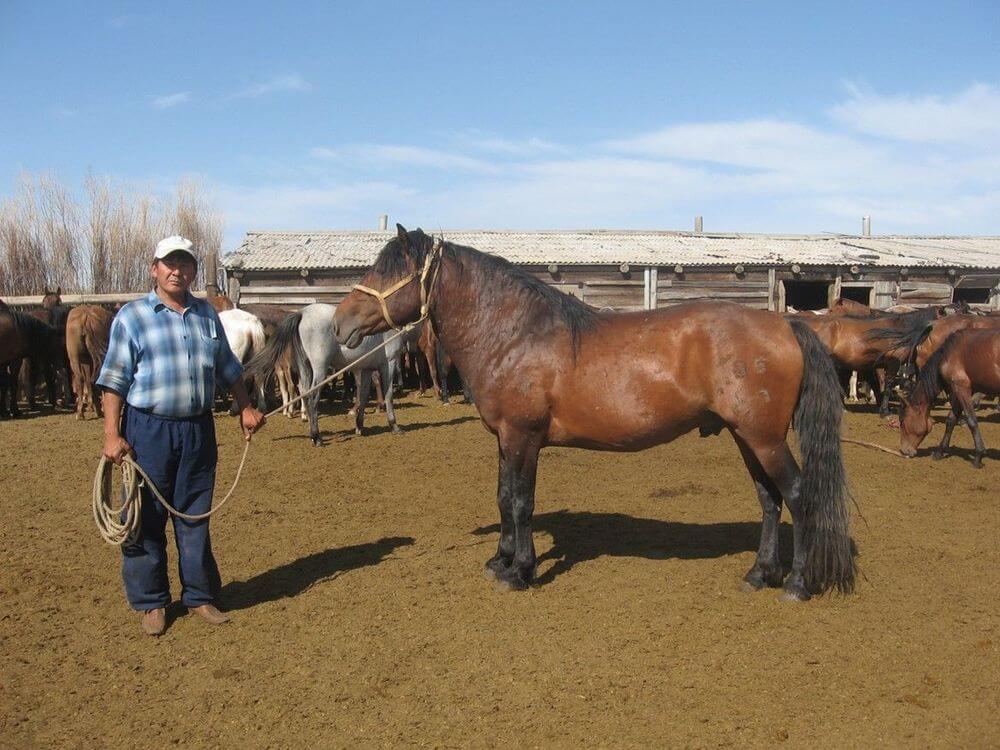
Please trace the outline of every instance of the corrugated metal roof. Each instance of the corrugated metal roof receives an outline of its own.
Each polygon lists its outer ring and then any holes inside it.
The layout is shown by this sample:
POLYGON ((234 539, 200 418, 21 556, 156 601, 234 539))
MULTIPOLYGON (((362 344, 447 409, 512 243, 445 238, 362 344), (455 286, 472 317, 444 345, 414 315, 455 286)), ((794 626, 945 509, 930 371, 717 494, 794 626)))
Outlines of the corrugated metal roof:
MULTIPOLYGON (((446 240, 506 258, 521 265, 598 265, 627 263, 638 266, 679 264, 693 266, 742 264, 747 265, 852 265, 894 267, 942 267, 1000 269, 1000 237, 917 237, 895 236, 861 237, 821 235, 811 236, 730 234, 698 234, 675 232, 598 230, 588 231, 443 231, 446 240)), ((393 233, 377 231, 312 231, 292 232, 249 231, 241 246, 223 258, 225 268, 254 270, 360 268, 369 267, 393 233)))

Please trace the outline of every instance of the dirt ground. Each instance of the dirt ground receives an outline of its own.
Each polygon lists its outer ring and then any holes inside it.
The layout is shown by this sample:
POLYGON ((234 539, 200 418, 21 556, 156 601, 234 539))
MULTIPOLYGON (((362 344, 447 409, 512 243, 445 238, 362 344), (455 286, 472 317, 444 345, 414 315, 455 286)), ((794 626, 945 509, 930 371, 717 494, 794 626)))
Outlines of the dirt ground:
MULTIPOLYGON (((101 424, 53 413, 0 424, 0 747, 200 746, 211 747, 325 747, 421 745, 440 747, 691 746, 987 747, 1000 745, 999 631, 1000 423, 995 413, 982 421, 990 453, 984 470, 973 470, 964 454, 934 464, 925 453, 910 461, 851 445, 844 447, 849 473, 866 523, 854 517, 864 579, 853 596, 825 596, 804 604, 780 602, 775 590, 743 594, 737 584, 752 563, 759 533, 759 506, 734 444, 727 435, 700 440, 696 434, 642 453, 625 455, 550 449, 543 452, 539 473, 535 537, 541 559, 538 586, 525 593, 498 593, 480 574, 497 541, 495 444, 470 407, 410 397, 398 409, 404 435, 389 435, 382 416, 369 415, 373 434, 354 439, 343 413, 324 418, 329 445, 312 449, 300 422, 276 417, 251 447, 251 463, 236 496, 213 524, 214 544, 225 584, 221 603, 234 621, 215 629, 174 606, 169 630, 160 640, 142 636, 122 596, 118 551, 99 540, 89 509, 90 486, 100 447, 101 424)), ((232 419, 220 415, 220 490, 228 489, 242 448, 232 419)), ((895 447, 899 438, 872 413, 850 413, 844 433, 895 447)), ((968 431, 955 430, 959 448, 971 447, 968 431)), ((791 553, 787 512, 781 542, 791 553)))

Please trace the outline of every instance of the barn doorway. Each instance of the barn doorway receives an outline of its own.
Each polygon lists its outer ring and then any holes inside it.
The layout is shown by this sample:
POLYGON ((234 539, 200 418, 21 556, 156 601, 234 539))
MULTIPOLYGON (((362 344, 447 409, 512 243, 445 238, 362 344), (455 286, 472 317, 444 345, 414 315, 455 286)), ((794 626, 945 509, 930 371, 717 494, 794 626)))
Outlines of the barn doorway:
POLYGON ((830 282, 820 281, 790 281, 783 281, 785 293, 785 308, 793 308, 798 311, 827 309, 830 282))
POLYGON ((840 296, 843 299, 850 300, 868 306, 871 304, 872 286, 842 286, 840 296))
POLYGON ((965 287, 954 289, 953 301, 957 303, 979 304, 984 305, 990 302, 991 289, 987 288, 978 288, 965 287))

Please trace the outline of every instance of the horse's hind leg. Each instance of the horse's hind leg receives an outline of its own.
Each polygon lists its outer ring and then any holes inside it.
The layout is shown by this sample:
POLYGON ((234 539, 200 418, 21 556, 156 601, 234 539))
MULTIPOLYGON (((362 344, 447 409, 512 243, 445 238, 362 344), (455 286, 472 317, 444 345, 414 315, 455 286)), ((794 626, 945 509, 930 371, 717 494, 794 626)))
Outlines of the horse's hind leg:
MULTIPOLYGON (((318 404, 322 389, 318 389, 302 401, 307 402, 305 405, 309 423, 309 432, 312 443, 315 447, 322 447, 322 440, 319 433, 318 422, 318 404)), ((318 368, 313 371, 313 384, 309 387, 315 387, 323 378, 323 370, 318 368)))
POLYGON ((783 579, 783 573, 780 562, 778 538, 782 501, 781 495, 774 483, 764 470, 757 458, 742 439, 734 435, 735 440, 754 483, 762 511, 761 536, 756 561, 744 577, 745 587, 749 590, 759 590, 765 586, 781 587, 783 579))
POLYGON ((810 555, 806 543, 805 524, 806 516, 801 497, 802 474, 786 443, 757 445, 748 441, 747 445, 787 506, 792 517, 794 546, 792 570, 784 580, 784 599, 805 601, 811 598, 811 593, 806 584, 804 574, 805 564, 810 555))
POLYGON ((383 380, 387 384, 384 396, 384 400, 388 424, 393 434, 401 434, 402 430, 397 423, 394 408, 394 397, 396 378, 396 371, 400 368, 394 361, 389 363, 381 369, 384 373, 383 380))
POLYGON ((966 421, 972 434, 975 446, 975 453, 973 459, 973 466, 978 469, 982 467, 982 461, 986 448, 979 427, 970 386, 959 382, 954 388, 954 398, 958 400, 965 415, 966 421))
POLYGON ((372 370, 362 370, 357 373, 355 377, 357 385, 356 392, 355 435, 363 435, 364 423, 364 414, 370 393, 372 382, 372 370))

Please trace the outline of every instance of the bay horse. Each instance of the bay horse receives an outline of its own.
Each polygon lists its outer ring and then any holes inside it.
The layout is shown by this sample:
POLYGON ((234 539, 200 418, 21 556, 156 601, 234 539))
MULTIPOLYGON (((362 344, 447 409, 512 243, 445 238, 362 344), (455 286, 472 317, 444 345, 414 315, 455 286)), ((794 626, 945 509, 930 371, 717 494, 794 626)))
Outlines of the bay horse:
POLYGON ((754 483, 764 516, 757 560, 744 578, 749 587, 784 586, 784 599, 803 600, 829 589, 852 592, 856 570, 849 528, 848 492, 840 445, 841 397, 835 369, 823 345, 806 326, 771 313, 724 302, 698 302, 639 312, 601 313, 496 257, 397 226, 397 236, 387 243, 362 281, 338 306, 334 325, 338 342, 354 347, 365 337, 420 318, 423 308, 474 396, 483 423, 497 439, 499 458, 497 499, 501 530, 497 553, 486 562, 486 573, 503 588, 522 591, 531 584, 537 568, 532 532, 538 452, 547 445, 614 451, 636 451, 670 441, 698 427, 704 436, 727 429, 734 437, 754 483), (778 556, 778 525, 783 500, 793 516, 793 568, 785 580, 778 556), (794 413, 804 461, 801 471, 785 440, 794 413))
POLYGON ((76 398, 76 418, 83 421, 88 404, 98 416, 102 416, 100 400, 96 395, 96 380, 100 372, 108 347, 112 322, 114 317, 111 312, 97 305, 79 305, 71 309, 66 318, 65 340, 73 381, 73 388, 76 398))
POLYGON ((924 323, 915 319, 912 325, 890 341, 892 346, 898 350, 903 361, 909 364, 903 376, 911 378, 926 365, 932 355, 957 331, 971 329, 988 329, 1000 327, 1000 318, 988 315, 957 314, 924 323))
POLYGON ((879 413, 882 417, 888 414, 889 402, 889 392, 878 378, 874 368, 879 367, 885 368, 887 381, 893 378, 899 365, 899 359, 895 354, 898 344, 895 338, 915 325, 924 325, 929 321, 946 314, 946 309, 930 307, 910 313, 867 316, 862 317, 846 314, 818 316, 814 315, 794 316, 813 331, 828 350, 835 364, 847 371, 856 371, 867 379, 880 405, 879 413))
POLYGON ((942 388, 947 392, 951 407, 942 441, 933 454, 933 459, 941 459, 948 448, 954 427, 963 413, 976 445, 972 464, 977 468, 982 468, 982 459, 986 449, 975 413, 973 393, 1000 396, 1000 326, 989 329, 967 329, 956 331, 932 354, 921 369, 909 394, 903 394, 900 418, 901 453, 909 457, 916 455, 917 447, 934 426, 929 411, 942 388))

